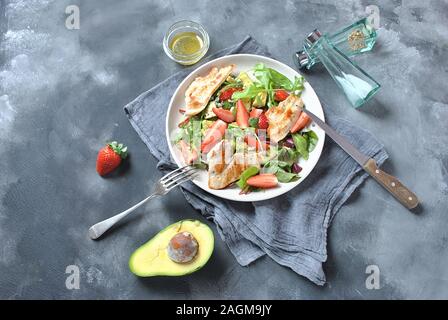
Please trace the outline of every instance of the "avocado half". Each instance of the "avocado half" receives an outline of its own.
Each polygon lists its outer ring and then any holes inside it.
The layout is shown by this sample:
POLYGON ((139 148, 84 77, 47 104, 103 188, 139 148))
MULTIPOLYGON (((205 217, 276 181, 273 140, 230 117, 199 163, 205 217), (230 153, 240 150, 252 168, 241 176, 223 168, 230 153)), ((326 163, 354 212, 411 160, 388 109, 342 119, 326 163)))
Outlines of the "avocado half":
POLYGON ((214 249, 214 236, 212 230, 206 225, 196 220, 182 220, 166 227, 162 230, 150 240, 134 251, 129 260, 129 268, 135 275, 143 277, 164 276, 180 276, 192 273, 203 267, 207 262, 211 256, 214 249), (173 236, 182 232, 190 232, 198 242, 198 251, 195 257, 189 263, 177 263, 171 260, 168 255, 167 248, 170 241, 173 236))

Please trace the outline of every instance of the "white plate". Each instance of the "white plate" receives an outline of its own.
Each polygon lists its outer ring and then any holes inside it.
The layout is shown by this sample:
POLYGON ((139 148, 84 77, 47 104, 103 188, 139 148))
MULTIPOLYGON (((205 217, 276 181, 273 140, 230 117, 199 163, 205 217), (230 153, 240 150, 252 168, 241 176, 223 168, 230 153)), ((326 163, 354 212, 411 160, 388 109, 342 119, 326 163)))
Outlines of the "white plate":
MULTIPOLYGON (((220 68, 232 64, 236 65, 234 73, 238 74, 241 71, 246 71, 252 69, 256 63, 263 63, 267 66, 276 70, 293 80, 295 76, 299 75, 295 70, 284 64, 273 59, 262 56, 249 54, 236 54, 215 59, 199 67, 188 75, 177 88, 170 102, 167 113, 166 122, 166 135, 168 144, 172 157, 178 166, 183 166, 182 157, 177 147, 173 144, 173 140, 178 129, 178 124, 182 119, 179 109, 185 107, 185 101, 184 94, 187 88, 196 77, 206 75, 212 67, 216 67, 220 68)), ((300 159, 299 164, 303 169, 300 174, 300 178, 296 181, 288 183, 281 183, 278 187, 254 192, 244 195, 239 195, 240 189, 236 186, 230 187, 220 190, 216 190, 208 188, 208 175, 205 170, 199 174, 192 182, 204 190, 212 194, 222 198, 237 201, 251 202, 264 200, 276 197, 285 193, 298 185, 306 178, 316 165, 320 157, 323 148, 325 137, 324 131, 313 123, 309 127, 316 133, 319 139, 316 148, 311 152, 308 160, 300 159)), ((307 83, 305 83, 305 89, 302 93, 302 98, 307 108, 323 120, 324 120, 323 110, 319 100, 313 88, 307 83)))

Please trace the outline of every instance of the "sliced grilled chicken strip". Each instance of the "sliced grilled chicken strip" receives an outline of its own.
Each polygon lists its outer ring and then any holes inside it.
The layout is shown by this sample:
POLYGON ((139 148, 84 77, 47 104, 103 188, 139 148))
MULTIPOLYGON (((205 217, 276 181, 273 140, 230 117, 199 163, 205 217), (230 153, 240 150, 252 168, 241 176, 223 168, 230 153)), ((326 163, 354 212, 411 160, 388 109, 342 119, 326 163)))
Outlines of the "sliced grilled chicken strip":
POLYGON ((221 85, 231 73, 236 65, 231 64, 231 65, 218 69, 217 67, 213 67, 207 75, 203 77, 197 77, 190 85, 187 89, 185 93, 185 100, 186 104, 185 111, 185 116, 190 117, 199 113, 204 110, 213 94, 221 85))
POLYGON ((250 166, 255 166, 260 167, 260 156, 255 151, 249 152, 238 152, 232 155, 232 147, 230 142, 223 140, 211 150, 208 156, 208 163, 209 167, 208 174, 209 177, 208 182, 209 188, 214 189, 222 189, 234 182, 238 180, 242 172, 250 166))
POLYGON ((287 136, 290 131, 292 127, 296 122, 300 114, 303 107, 303 102, 301 98, 294 95, 289 95, 287 99, 279 103, 279 105, 275 107, 271 107, 266 113, 267 118, 269 123, 268 132, 269 137, 271 141, 277 142, 281 140, 287 136))

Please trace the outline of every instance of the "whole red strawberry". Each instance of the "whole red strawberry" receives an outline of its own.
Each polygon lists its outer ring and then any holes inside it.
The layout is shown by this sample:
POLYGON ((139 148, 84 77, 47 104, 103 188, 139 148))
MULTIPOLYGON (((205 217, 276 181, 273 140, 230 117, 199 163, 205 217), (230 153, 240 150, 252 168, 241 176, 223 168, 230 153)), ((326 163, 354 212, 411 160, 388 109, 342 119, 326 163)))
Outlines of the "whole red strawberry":
POLYGON ((120 143, 114 141, 109 143, 99 151, 97 158, 96 167, 98 174, 102 176, 106 175, 115 170, 127 156, 127 147, 120 143))

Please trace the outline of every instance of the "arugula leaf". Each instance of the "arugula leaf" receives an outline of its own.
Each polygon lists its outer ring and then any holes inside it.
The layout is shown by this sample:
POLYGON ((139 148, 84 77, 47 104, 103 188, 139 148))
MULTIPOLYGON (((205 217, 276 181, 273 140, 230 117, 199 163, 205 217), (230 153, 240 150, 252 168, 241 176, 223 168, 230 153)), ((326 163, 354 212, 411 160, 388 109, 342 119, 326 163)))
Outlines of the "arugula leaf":
POLYGON ((223 87, 220 90, 220 92, 224 91, 230 88, 238 88, 243 87, 243 84, 240 79, 233 78, 229 79, 229 78, 223 83, 223 87))
POLYGON ((308 143, 308 139, 298 133, 294 133, 296 134, 292 134, 292 139, 293 137, 294 144, 298 153, 306 160, 309 158, 308 143))
POLYGON ((267 104, 270 109, 272 106, 276 106, 277 104, 275 100, 275 92, 274 92, 272 83, 269 84, 268 95, 268 100, 267 104))
POLYGON ((239 179, 236 184, 242 189, 246 188, 247 186, 247 180, 251 177, 258 174, 259 173, 259 169, 257 168, 258 167, 252 166, 248 168, 240 175, 240 179, 239 179))
POLYGON ((291 91, 297 91, 302 92, 304 88, 304 77, 302 76, 298 77, 296 76, 294 80, 294 82, 292 86, 291 91))
MULTIPOLYGON (((267 92, 267 106, 270 107, 277 105, 277 103, 274 98, 274 90, 280 88, 288 91, 292 91, 296 94, 300 93, 304 87, 304 77, 295 77, 293 82, 287 77, 274 69, 266 67, 263 63, 257 63, 253 69, 253 73, 255 77, 256 81, 252 84, 244 88, 244 91, 235 92, 232 96, 233 101, 234 100, 250 98, 249 99, 260 97, 258 95, 263 92, 267 92)), ((257 101, 258 104, 260 101, 257 101)))

